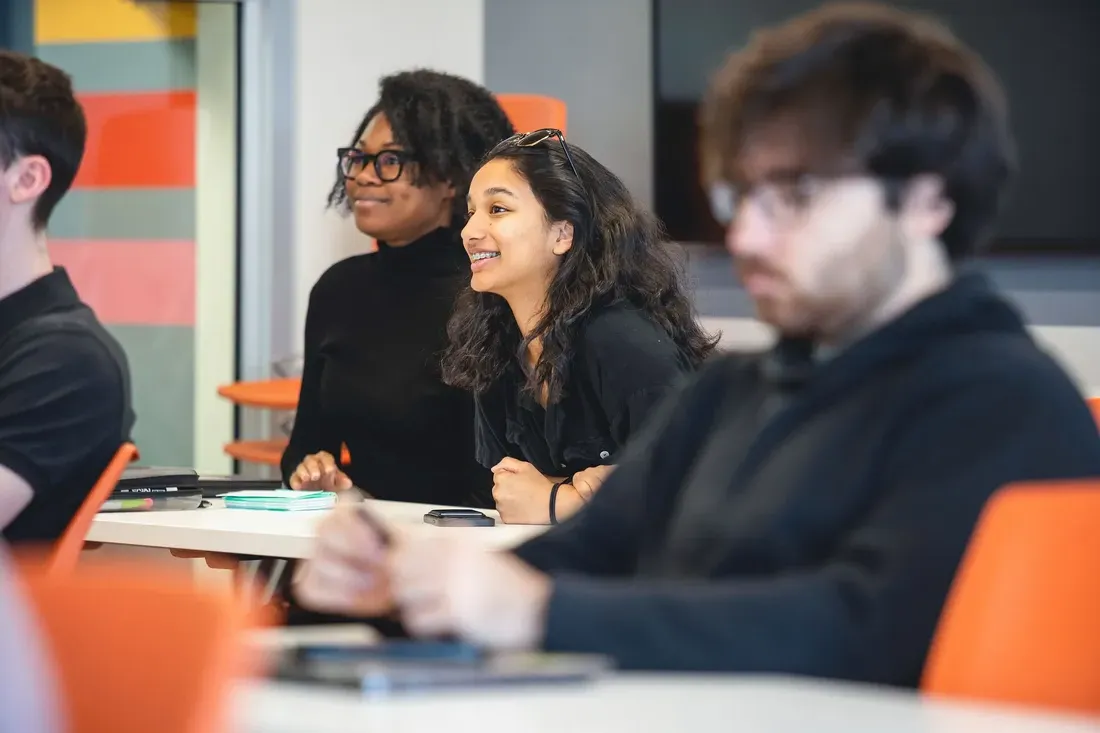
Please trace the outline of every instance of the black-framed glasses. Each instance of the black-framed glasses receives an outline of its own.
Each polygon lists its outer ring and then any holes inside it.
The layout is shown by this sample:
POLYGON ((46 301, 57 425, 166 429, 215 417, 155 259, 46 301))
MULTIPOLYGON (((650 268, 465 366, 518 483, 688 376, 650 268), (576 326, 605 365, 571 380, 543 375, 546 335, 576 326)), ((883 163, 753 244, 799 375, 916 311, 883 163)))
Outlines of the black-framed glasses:
POLYGON ((345 147, 337 150, 339 171, 346 179, 353 179, 359 176, 368 165, 372 165, 379 180, 383 182, 391 182, 397 180, 400 176, 406 163, 410 159, 407 151, 387 149, 371 154, 357 148, 345 147))
POLYGON ((713 183, 708 192, 711 211, 716 221, 723 226, 729 226, 736 217, 742 205, 747 201, 755 200, 767 218, 773 223, 780 226, 788 225, 798 218, 822 192, 833 178, 800 173, 777 175, 751 186, 740 187, 725 181, 713 183))
POLYGON ((566 158, 574 174, 583 185, 583 181, 574 163, 563 133, 560 129, 552 128, 544 128, 525 133, 519 133, 502 142, 500 146, 525 147, 534 147, 554 137, 558 138, 566 158))

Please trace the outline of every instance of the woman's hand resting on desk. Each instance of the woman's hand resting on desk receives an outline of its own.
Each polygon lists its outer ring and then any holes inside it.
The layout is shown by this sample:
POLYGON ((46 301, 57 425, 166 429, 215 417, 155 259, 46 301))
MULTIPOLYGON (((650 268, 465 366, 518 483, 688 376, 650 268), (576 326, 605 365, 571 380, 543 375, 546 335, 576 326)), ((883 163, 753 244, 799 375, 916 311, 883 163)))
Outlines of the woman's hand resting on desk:
POLYGON ((364 518, 362 503, 337 505, 318 526, 316 543, 313 557, 299 566, 292 582, 295 599, 304 607, 321 612, 364 617, 377 617, 387 615, 395 609, 395 603, 390 586, 389 549, 380 531, 364 518))
MULTIPOLYGON (((494 479, 493 497, 502 522, 509 524, 546 524, 550 523, 549 502, 553 484, 561 480, 544 476, 531 464, 507 456, 492 468, 494 479)), ((594 494, 614 469, 614 466, 595 466, 573 474, 572 483, 561 484, 556 497, 555 514, 559 522, 577 512, 594 494)))
MULTIPOLYGON (((553 484, 562 480, 544 476, 532 464, 506 456, 493 468, 494 482, 493 494, 495 506, 503 523, 510 524, 544 525, 550 523, 549 502, 553 484)), ((576 512, 585 502, 570 484, 563 484, 559 488, 556 498, 556 517, 560 520, 576 512)))
POLYGON ((340 468, 333 455, 325 451, 322 451, 305 457, 290 478, 289 485, 291 489, 299 490, 339 492, 352 488, 353 482, 340 468))
POLYGON ((588 502, 615 468, 615 465, 598 465, 578 472, 573 476, 572 485, 584 502, 588 502))

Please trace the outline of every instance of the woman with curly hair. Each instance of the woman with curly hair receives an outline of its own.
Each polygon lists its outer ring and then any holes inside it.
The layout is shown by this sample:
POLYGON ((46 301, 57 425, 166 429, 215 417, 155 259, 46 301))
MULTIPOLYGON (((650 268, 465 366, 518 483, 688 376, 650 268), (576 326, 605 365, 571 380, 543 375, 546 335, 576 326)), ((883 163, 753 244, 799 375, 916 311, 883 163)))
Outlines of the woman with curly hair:
POLYGON ((379 99, 360 123, 348 147, 339 149, 337 177, 329 198, 330 206, 352 214, 358 230, 378 241, 378 251, 341 260, 324 273, 311 292, 305 327, 305 361, 296 421, 281 466, 284 480, 294 489, 343 490, 355 485, 375 498, 468 506, 472 496, 487 496, 492 477, 474 458, 474 403, 467 393, 442 383, 439 357, 446 344, 446 325, 457 296, 469 280, 469 263, 460 239, 469 180, 485 152, 513 133, 512 125, 491 92, 473 82, 443 73, 416 69, 381 79, 379 99), (350 465, 340 464, 341 444, 349 449, 350 465))
POLYGON ((612 469, 619 452, 685 372, 695 369, 713 349, 717 339, 706 334, 697 322, 685 283, 682 265, 656 218, 636 206, 622 181, 582 150, 568 145, 559 131, 547 129, 514 136, 494 148, 471 180, 467 222, 461 233, 472 271, 470 286, 461 296, 448 328, 450 341, 442 366, 446 383, 474 392, 477 409, 477 459, 494 472, 494 500, 504 522, 550 524, 579 510, 612 469))

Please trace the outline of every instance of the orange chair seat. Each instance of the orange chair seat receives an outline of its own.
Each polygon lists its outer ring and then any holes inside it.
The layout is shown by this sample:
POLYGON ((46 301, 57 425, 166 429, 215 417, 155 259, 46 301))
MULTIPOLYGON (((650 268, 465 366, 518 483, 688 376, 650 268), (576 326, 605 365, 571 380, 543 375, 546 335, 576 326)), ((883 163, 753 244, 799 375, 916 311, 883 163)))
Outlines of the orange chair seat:
POLYGON ((517 132, 527 132, 544 128, 557 128, 567 135, 567 104, 563 101, 549 96, 534 94, 498 94, 496 98, 517 132))
POLYGON ((284 378, 279 379, 234 383, 217 388, 219 395, 240 406, 254 408, 278 410, 296 410, 301 384, 300 378, 284 378))
POLYGON ((73 575, 50 572, 31 557, 21 558, 21 573, 36 619, 45 634, 62 696, 67 730, 76 733, 148 733, 221 733, 229 730, 232 719, 231 691, 242 678, 259 676, 266 671, 265 659, 246 643, 250 630, 279 623, 273 609, 253 607, 247 598, 196 586, 190 575, 168 571, 158 563, 93 563, 73 575), (140 680, 140 689, 119 698, 121 680, 140 680))
POLYGON ((237 460, 265 465, 278 466, 288 441, 284 439, 234 441, 225 445, 224 449, 226 454, 237 460))
MULTIPOLYGON (((287 438, 275 438, 277 439, 236 441, 226 444, 224 450, 226 454, 240 461, 265 465, 278 466, 288 442, 287 438)), ((341 463, 346 466, 350 464, 351 460, 347 447, 342 448, 341 463)))
POLYGON ((1100 480, 1014 484, 1004 488, 990 499, 974 532, 946 602, 925 667, 922 688, 926 693, 1049 708, 1100 716, 1100 560, 1100 480))

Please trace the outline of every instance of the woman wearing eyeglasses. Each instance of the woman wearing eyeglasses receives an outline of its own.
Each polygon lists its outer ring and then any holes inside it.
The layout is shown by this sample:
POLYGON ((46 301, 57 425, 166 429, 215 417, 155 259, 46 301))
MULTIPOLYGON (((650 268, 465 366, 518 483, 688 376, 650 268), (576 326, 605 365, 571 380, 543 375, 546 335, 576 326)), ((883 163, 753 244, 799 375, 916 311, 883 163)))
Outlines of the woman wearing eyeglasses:
POLYGON ((442 362, 445 381, 475 393, 477 408, 477 458, 494 472, 494 501, 505 523, 551 524, 576 512, 607 477, 625 446, 684 373, 693 370, 713 349, 717 339, 706 334, 696 320, 676 247, 667 242, 658 221, 635 204, 622 181, 581 149, 568 145, 559 131, 547 129, 514 136, 494 148, 471 181, 463 243, 470 260, 470 288, 462 294, 449 326, 450 344, 442 362))
POLYGON ((437 504, 466 505, 488 494, 492 476, 474 460, 474 406, 469 394, 441 382, 440 355, 446 344, 446 325, 457 295, 469 281, 469 261, 461 245, 460 230, 465 218, 467 187, 478 162, 493 146, 514 132, 508 118, 490 92, 466 79, 420 69, 383 78, 379 98, 359 125, 349 147, 339 149, 337 179, 329 197, 329 206, 351 213, 360 232, 379 241, 377 252, 339 261, 320 278, 311 294, 305 328, 305 361, 295 425, 281 465, 284 480, 295 489, 343 490, 355 485, 376 498, 437 504), (340 462, 341 445, 346 445, 352 461, 346 466, 340 462))

